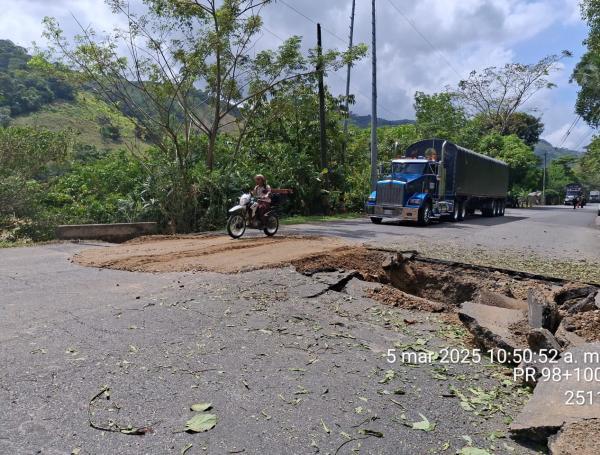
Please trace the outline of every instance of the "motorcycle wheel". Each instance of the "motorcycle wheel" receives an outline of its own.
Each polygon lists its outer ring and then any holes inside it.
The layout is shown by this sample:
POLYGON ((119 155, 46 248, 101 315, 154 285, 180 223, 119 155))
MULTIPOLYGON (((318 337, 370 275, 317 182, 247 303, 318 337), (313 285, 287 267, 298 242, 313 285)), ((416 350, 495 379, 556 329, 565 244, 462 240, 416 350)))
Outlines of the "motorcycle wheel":
POLYGON ((241 214, 235 214, 230 216, 227 223, 227 231, 230 236, 235 239, 242 237, 245 232, 246 228, 246 224, 245 219, 241 214))
POLYGON ((267 219, 266 224, 263 231, 268 236, 273 236, 277 233, 279 226, 279 220, 277 216, 273 214, 269 214, 267 219))

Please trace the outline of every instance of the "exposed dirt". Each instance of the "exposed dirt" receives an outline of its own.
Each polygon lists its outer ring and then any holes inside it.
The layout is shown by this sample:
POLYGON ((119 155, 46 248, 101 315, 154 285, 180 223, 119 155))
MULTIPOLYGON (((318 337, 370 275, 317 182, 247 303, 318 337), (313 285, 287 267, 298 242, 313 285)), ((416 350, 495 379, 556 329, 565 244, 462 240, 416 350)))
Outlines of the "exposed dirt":
POLYGON ((382 266, 386 258, 389 254, 360 247, 352 247, 324 254, 314 255, 293 261, 292 264, 298 272, 308 275, 320 272, 330 272, 338 270, 356 270, 364 281, 378 282, 385 281, 386 273, 382 266))
POLYGON ((334 251, 344 247, 346 243, 335 238, 291 236, 281 236, 270 238, 249 238, 237 240, 221 235, 208 236, 152 236, 136 239, 120 245, 101 249, 84 250, 72 259, 80 265, 132 271, 149 272, 210 271, 225 273, 233 273, 283 265, 307 256, 334 251))
POLYGON ((565 326, 569 328, 569 329, 589 342, 593 342, 600 341, 600 310, 593 310, 595 311, 590 311, 567 316, 565 318, 565 326))
POLYGON ((594 455, 598 454, 598 437, 600 437, 600 419, 590 419, 565 425, 557 435, 551 439, 550 443, 551 453, 563 455, 594 455))
POLYGON ((329 272, 339 270, 357 270, 362 280, 381 283, 385 286, 370 289, 366 292, 367 296, 385 303, 404 308, 436 312, 453 310, 466 301, 477 301, 489 299, 491 295, 497 295, 525 302, 529 287, 535 287, 546 293, 551 291, 553 285, 541 281, 516 277, 501 272, 476 269, 453 264, 398 258, 393 254, 382 251, 363 248, 347 248, 325 254, 305 257, 292 263, 299 272, 309 275, 320 272, 329 272))
POLYGON ((373 299, 389 305, 406 309, 415 310, 434 312, 435 313, 444 311, 448 309, 444 304, 412 295, 390 286, 383 286, 380 288, 371 289, 366 292, 367 296, 373 299))
POLYGON ((528 346, 527 338, 527 334, 531 329, 527 318, 524 319, 516 323, 509 326, 510 331, 512 332, 512 337, 515 342, 515 346, 528 346))

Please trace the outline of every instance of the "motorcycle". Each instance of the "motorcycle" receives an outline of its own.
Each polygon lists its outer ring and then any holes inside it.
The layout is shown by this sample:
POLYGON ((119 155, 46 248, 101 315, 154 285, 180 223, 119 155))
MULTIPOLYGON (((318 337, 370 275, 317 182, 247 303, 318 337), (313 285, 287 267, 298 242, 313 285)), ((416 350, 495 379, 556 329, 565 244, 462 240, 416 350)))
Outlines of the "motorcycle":
MULTIPOLYGON (((239 204, 233 207, 229 211, 230 215, 227 224, 227 231, 230 236, 235 239, 242 237, 245 232, 247 227, 255 229, 262 230, 268 236, 273 236, 277 233, 279 226, 279 219, 275 211, 271 210, 264 215, 265 221, 261 220, 257 215, 258 204, 257 199, 250 194, 245 193, 240 197, 239 204)), ((275 199, 273 199, 272 206, 275 202, 275 199)))

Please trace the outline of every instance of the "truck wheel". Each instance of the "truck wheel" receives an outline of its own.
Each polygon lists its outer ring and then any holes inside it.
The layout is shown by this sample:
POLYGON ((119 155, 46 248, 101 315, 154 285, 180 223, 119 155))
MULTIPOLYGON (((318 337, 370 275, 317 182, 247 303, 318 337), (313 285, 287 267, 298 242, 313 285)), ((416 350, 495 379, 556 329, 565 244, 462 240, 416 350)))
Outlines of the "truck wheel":
POLYGON ((431 206, 430 204, 426 204, 423 208, 419 209, 418 218, 418 224, 422 226, 426 226, 430 224, 431 222, 431 217, 432 213, 431 210, 431 206))
POLYGON ((467 203, 466 201, 462 201, 464 202, 460 203, 459 210, 459 221, 463 221, 466 218, 467 214, 467 210, 466 205, 467 207, 467 203))
POLYGON ((455 201, 453 208, 453 211, 451 217, 451 221, 456 222, 460 221, 461 220, 460 215, 462 209, 462 205, 459 201, 455 201))
POLYGON ((371 217, 370 219, 373 224, 381 224, 382 222, 382 218, 378 217, 371 217))
POLYGON ((492 216, 494 217, 499 216, 499 205, 497 200, 494 200, 492 206, 492 216))
POLYGON ((482 216, 486 217, 490 217, 494 216, 494 209, 495 203, 489 202, 485 202, 481 208, 482 216))
POLYGON ((505 215, 505 211, 506 207, 505 202, 500 202, 500 211, 499 216, 503 216, 505 215))

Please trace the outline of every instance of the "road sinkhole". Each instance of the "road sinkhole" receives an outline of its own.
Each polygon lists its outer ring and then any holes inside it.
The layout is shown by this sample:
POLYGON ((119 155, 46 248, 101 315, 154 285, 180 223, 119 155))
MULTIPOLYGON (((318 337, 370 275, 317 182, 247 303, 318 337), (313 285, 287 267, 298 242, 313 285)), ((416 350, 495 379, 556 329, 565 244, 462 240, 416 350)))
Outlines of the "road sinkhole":
POLYGON ((503 271, 473 266, 466 264, 448 263, 427 258, 421 258, 414 252, 405 252, 395 253, 358 247, 304 258, 292 262, 297 271, 309 276, 340 271, 355 272, 357 278, 363 281, 382 285, 369 287, 371 296, 391 304, 396 299, 400 300, 398 306, 407 306, 411 308, 427 307, 424 301, 428 301, 434 311, 443 311, 455 309, 465 302, 488 300, 496 306, 513 306, 515 301, 526 301, 529 288, 535 287, 546 292, 551 292, 555 284, 548 280, 530 277, 517 272, 503 271), (410 297, 415 297, 413 305, 410 301, 410 297))

